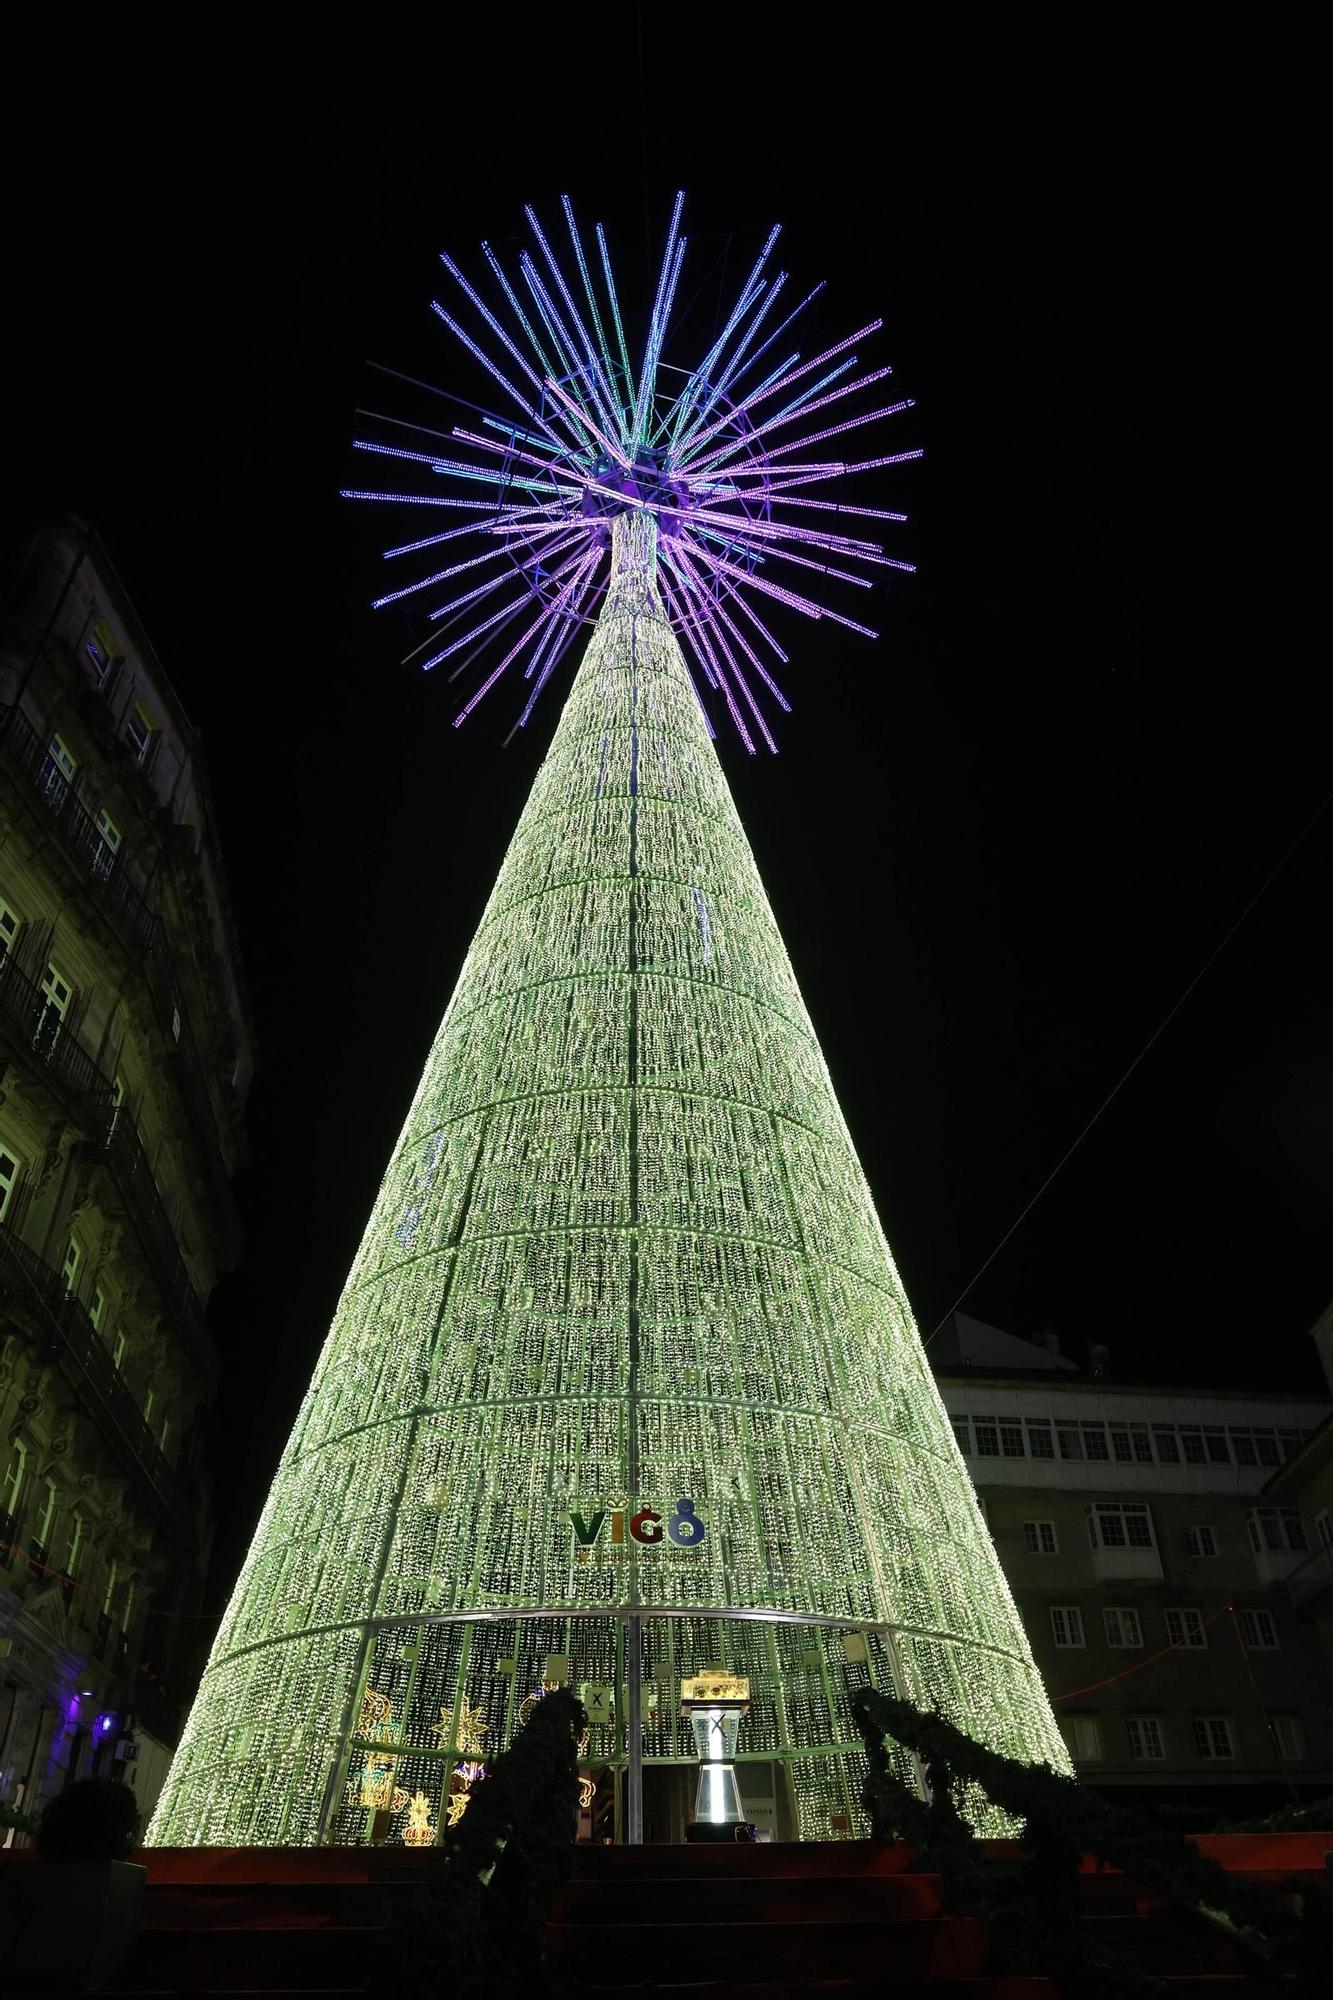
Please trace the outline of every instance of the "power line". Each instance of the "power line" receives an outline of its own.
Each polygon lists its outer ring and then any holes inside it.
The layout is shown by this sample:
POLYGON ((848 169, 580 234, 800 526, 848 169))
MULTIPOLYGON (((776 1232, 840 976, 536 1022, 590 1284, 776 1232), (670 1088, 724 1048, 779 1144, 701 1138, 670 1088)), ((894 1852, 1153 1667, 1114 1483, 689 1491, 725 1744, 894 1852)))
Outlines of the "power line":
POLYGON ((1167 1028, 1318 821, 1333 798, 1331 791, 1316 809, 1282 855, 1231 926, 1126 1069, 996 1245, 923 1343, 927 1348, 1007 1244, 1057 1176, 1167 1028))

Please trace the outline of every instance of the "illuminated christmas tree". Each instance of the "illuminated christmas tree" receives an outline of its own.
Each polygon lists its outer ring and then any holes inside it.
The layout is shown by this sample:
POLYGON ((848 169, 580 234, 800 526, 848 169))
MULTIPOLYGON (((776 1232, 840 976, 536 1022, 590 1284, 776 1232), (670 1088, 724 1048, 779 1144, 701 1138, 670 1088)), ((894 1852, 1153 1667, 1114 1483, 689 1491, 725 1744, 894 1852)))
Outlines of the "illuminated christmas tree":
POLYGON ((783 319, 770 239, 703 363, 667 392, 661 354, 684 254, 677 203, 640 369, 632 371, 603 232, 598 287, 566 203, 577 276, 572 288, 530 213, 541 262, 520 260, 526 305, 492 253, 493 306, 445 259, 479 335, 435 307, 516 407, 451 435, 447 455, 361 441, 411 464, 417 491, 359 496, 467 516, 388 552, 401 560, 471 536, 478 547, 381 599, 423 598, 441 636, 466 610, 468 631, 430 648, 430 666, 494 640, 456 719, 508 676, 526 679, 520 724, 567 647, 591 629, 581 665, 450 1001, 222 1626, 150 1832, 159 1844, 405 1839, 391 1809, 411 1798, 413 1839, 450 1819, 454 1767, 508 1741, 532 1688, 567 1681, 583 1691, 592 1726, 584 1763, 616 1773, 624 1833, 637 1835, 639 1759, 695 1761, 680 1685, 706 1668, 749 1682, 741 1750, 772 1761, 803 1838, 856 1829, 862 1760, 847 1700, 867 1679, 941 1711, 983 1742, 1068 1769, 1064 1749, 936 1388, 714 746, 707 704, 755 747, 785 654, 766 621, 775 609, 870 630, 806 594, 811 574, 862 585, 894 561, 863 531, 902 514, 822 496, 825 482, 919 453, 847 462, 818 447, 910 406, 856 400, 890 371, 857 372, 856 335, 803 361, 782 339, 814 293, 783 319))

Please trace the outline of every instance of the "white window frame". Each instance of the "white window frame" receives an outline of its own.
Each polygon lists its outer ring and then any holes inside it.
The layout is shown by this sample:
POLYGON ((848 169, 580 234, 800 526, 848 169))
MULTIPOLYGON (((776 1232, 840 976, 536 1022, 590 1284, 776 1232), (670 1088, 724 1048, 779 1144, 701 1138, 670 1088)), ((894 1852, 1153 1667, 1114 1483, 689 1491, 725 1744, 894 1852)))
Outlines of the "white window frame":
POLYGON ((100 1333, 106 1315, 108 1303, 107 1296, 102 1287, 94 1286, 88 1309, 89 1319, 95 1330, 100 1333))
POLYGON ((82 1551, 86 1524, 82 1512, 77 1508, 72 1511, 64 1572, 71 1579, 77 1576, 77 1567, 82 1551))
POLYGON ((1165 1736, 1160 1718, 1155 1716, 1133 1715, 1125 1718, 1126 1736, 1131 1760, 1137 1762, 1165 1762, 1165 1736))
POLYGON ((1318 1546, 1326 1548, 1333 1545, 1333 1514, 1327 1509, 1322 1509, 1314 1517, 1315 1538, 1318 1546))
POLYGON ((38 783, 48 801, 57 805, 63 804, 71 789, 78 769, 78 762, 59 733, 53 733, 38 772, 38 783))
POLYGON ((96 826, 97 843, 93 863, 96 872, 104 878, 110 875, 124 836, 105 806, 97 813, 96 826))
POLYGON ((8 1215, 14 1193, 20 1182, 24 1163, 23 1156, 5 1141, 0 1139, 0 1222, 4 1221, 8 1215), (9 1170, 5 1172, 5 1162, 9 1162, 9 1170))
POLYGON ((145 766, 149 758, 157 731, 138 703, 133 701, 127 710, 123 727, 125 739, 129 745, 137 763, 141 768, 145 766))
POLYGON ((1130 1605, 1111 1605, 1103 1607, 1103 1623, 1106 1643, 1109 1648, 1117 1650, 1141 1650, 1143 1646, 1142 1624, 1137 1607, 1130 1605))
POLYGON ((62 1261, 61 1274, 67 1296, 72 1296, 76 1293, 79 1274, 83 1259, 82 1247, 72 1232, 68 1239, 65 1255, 62 1261))
POLYGON ((134 1612, 137 1593, 137 1580, 131 1575, 126 1589, 121 1618, 121 1633, 128 1635, 134 1612))
POLYGON ((1054 1646, 1059 1650, 1082 1650, 1086 1643, 1081 1606, 1074 1604, 1060 1604, 1049 1606, 1050 1625, 1054 1646))
POLYGON ((23 920, 3 896, 0 896, 0 964, 16 945, 23 928, 23 920))
POLYGON ((110 1619, 113 1608, 119 1573, 118 1562, 113 1559, 109 1562, 101 1607, 102 1614, 110 1619))
POLYGON ((1086 1512, 1090 1543, 1093 1549, 1157 1549, 1151 1509, 1146 1502, 1098 1501, 1087 1505, 1086 1512), (1147 1540, 1131 1536, 1130 1522, 1146 1527, 1147 1540), (1112 1535, 1108 1540, 1106 1529, 1109 1520, 1118 1524, 1119 1536, 1112 1535))
POLYGON ((24 1487, 27 1465, 27 1447, 21 1436, 12 1439, 11 1452, 4 1483, 4 1511, 13 1518, 17 1517, 24 1487))
POLYGON ((112 1354, 113 1366, 120 1372, 127 1347, 127 1338, 124 1328, 119 1328, 115 1334, 112 1347, 112 1354))
POLYGON ((1026 1520, 1021 1524, 1025 1553, 1038 1556, 1059 1555, 1058 1535, 1055 1523, 1049 1520, 1026 1520))
POLYGON ((1309 1553, 1309 1542, 1299 1510, 1293 1508, 1257 1507, 1248 1510, 1247 1523, 1251 1548, 1259 1556, 1275 1553, 1309 1553))
POLYGON ((1187 1554, 1191 1559, 1206 1559, 1215 1558, 1218 1553, 1215 1529, 1211 1524, 1194 1524, 1186 1526, 1185 1533, 1187 1554))
POLYGON ((37 1522, 34 1523, 35 1531, 33 1539, 48 1555, 50 1550, 50 1538, 54 1528, 54 1522, 58 1505, 58 1494, 55 1481, 48 1476, 45 1480, 45 1502, 37 1522))
POLYGON ((1184 1650, 1202 1650, 1207 1648, 1208 1640, 1202 1614, 1196 1607, 1184 1606, 1164 1606, 1164 1616, 1169 1644, 1184 1650))
POLYGON ((1237 1615, 1243 1642, 1247 1650, 1275 1651, 1280 1649, 1276 1620, 1270 1610, 1261 1607, 1238 1610, 1237 1615))
POLYGON ((1200 1760, 1209 1762, 1234 1761, 1236 1754, 1235 1739, 1230 1718, 1224 1715, 1204 1715, 1191 1718, 1191 1727, 1195 1753, 1200 1760), (1217 1747, 1220 1741, 1225 1748, 1217 1747))

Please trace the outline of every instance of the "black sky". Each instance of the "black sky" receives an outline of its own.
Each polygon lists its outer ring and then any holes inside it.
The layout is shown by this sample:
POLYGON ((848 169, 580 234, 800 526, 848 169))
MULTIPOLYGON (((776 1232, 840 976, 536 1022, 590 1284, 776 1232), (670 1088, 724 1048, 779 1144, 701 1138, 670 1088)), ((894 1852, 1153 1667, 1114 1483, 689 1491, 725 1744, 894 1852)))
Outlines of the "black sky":
MULTIPOLYGON (((210 1312, 228 1366, 217 1445, 220 1590, 234 1572, 429 1044, 560 705, 506 753, 501 708, 452 731, 450 689, 401 665, 403 628, 365 609, 378 584, 375 527, 338 499, 357 404, 397 408, 369 357, 476 395, 481 385, 427 314, 444 246, 466 259, 519 233, 523 199, 549 210, 563 190, 610 226, 625 290, 657 254, 673 188, 683 184, 701 323, 777 219, 794 279, 830 278, 823 323, 834 338, 874 312, 929 455, 901 493, 921 574, 889 592, 878 645, 796 629, 779 759, 751 763, 728 741, 722 756, 923 1331, 938 1322, 1320 803, 1329 785, 1314 692, 1323 669, 1289 608, 1296 563, 1283 539, 1299 485, 1276 454, 1299 400, 1307 294, 1263 171, 1227 120, 1188 122, 1165 89, 1056 117, 1040 100, 988 124, 962 108, 901 123, 876 80, 846 76, 807 112, 770 79, 743 144, 635 104, 576 145, 566 114, 450 115, 355 118, 342 104, 143 107, 130 142, 28 168, 7 254, 15 301, 6 513, 16 520, 49 503, 97 524, 205 741, 262 1049, 242 1198, 249 1250, 210 1312)), ((1315 1387, 1306 1331, 1333 1288, 1328 1235, 1332 1078, 1326 945, 1330 809, 965 1304, 1020 1334, 1054 1326, 1076 1358, 1101 1340, 1116 1379, 1315 1387)))

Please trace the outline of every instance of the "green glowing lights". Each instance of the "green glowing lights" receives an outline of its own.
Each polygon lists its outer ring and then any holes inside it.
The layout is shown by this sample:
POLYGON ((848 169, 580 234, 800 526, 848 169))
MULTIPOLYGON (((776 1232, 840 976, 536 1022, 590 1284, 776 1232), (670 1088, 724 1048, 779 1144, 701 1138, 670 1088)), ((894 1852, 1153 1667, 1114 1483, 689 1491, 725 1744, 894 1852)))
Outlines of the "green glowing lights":
POLYGON ((804 1837, 855 1830, 862 1761, 847 1701, 869 1679, 940 1711, 988 1745, 1069 1765, 927 1363, 758 874, 656 589, 654 523, 628 514, 615 520, 612 585, 428 1061, 220 1632, 150 1832, 158 1844, 403 1840, 447 1819, 451 1774, 465 1746, 439 1742, 439 1719, 484 1711, 498 1748, 554 1655, 572 1680, 613 1689, 585 1763, 625 1767, 627 1619, 638 1620, 644 1755, 693 1765, 679 1683, 708 1666, 749 1679, 744 1752, 776 1761, 804 1837), (675 1522, 685 1500, 704 1533, 654 1540, 648 1521, 675 1522), (364 1803, 364 1770, 380 1771, 385 1803, 364 1803), (580 1541, 595 1517, 605 1510, 604 1550, 580 1541))

